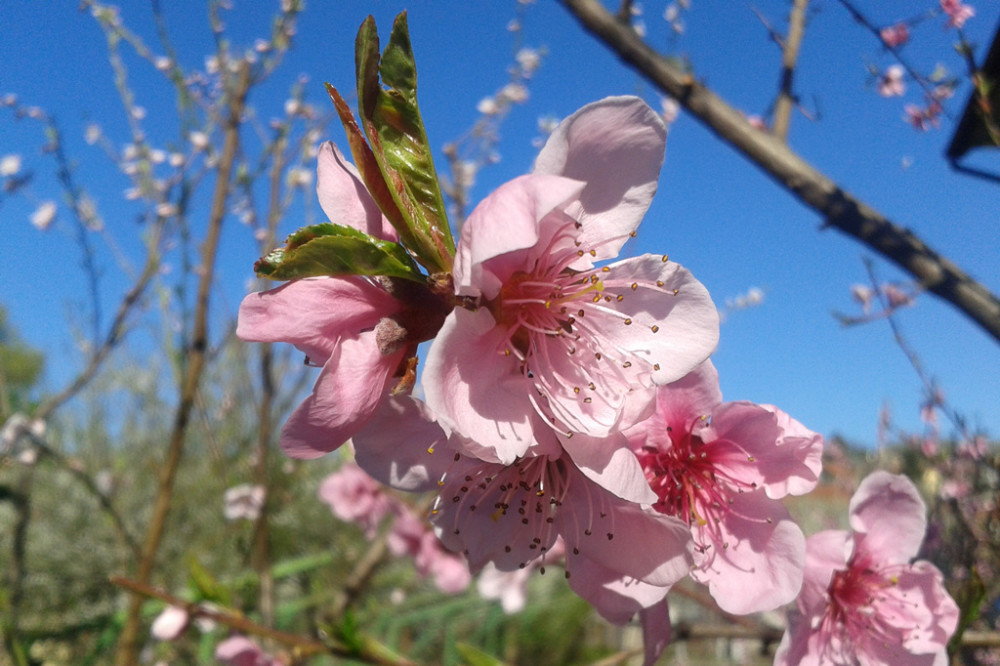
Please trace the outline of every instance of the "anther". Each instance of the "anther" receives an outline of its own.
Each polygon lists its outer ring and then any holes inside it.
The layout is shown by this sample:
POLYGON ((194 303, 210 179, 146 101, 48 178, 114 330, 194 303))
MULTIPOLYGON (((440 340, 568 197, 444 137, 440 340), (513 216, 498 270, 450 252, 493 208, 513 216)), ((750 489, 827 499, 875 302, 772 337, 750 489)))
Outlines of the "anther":
POLYGON ((630 325, 632 324, 632 320, 630 318, 626 318, 623 323, 626 325, 630 325))
POLYGON ((659 327, 658 325, 655 325, 651 326, 651 330, 654 334, 655 333, 659 331, 659 327))

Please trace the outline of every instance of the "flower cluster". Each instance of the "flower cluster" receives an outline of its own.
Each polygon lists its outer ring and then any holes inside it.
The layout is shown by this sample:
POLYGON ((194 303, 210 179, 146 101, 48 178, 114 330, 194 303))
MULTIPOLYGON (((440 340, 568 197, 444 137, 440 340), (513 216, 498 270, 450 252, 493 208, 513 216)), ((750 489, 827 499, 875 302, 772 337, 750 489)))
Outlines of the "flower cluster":
MULTIPOLYGON (((656 190, 667 134, 661 117, 637 97, 617 97, 585 106, 554 129, 530 173, 502 186, 478 205, 464 225, 448 278, 431 275, 424 290, 389 279, 356 275, 307 278, 247 297, 241 307, 238 334, 246 340, 293 342, 321 371, 313 392, 283 426, 281 445, 291 457, 321 456, 353 438, 358 466, 374 478, 402 491, 438 490, 430 520, 443 545, 466 556, 470 570, 514 571, 544 563, 558 543, 564 545, 566 574, 575 590, 613 621, 623 621, 662 602, 672 585, 688 574, 708 585, 722 607, 734 613, 770 609, 792 600, 800 588, 805 557, 804 537, 777 499, 809 491, 817 482, 822 439, 774 407, 721 402, 716 371, 708 360, 718 340, 718 313, 706 289, 684 268, 659 254, 613 261, 642 219, 656 190), (433 338, 420 379, 425 403, 407 394, 418 342, 433 338)), ((319 151, 319 200, 330 219, 386 242, 400 238, 354 168, 330 142, 319 151)), ((342 519, 360 522, 370 534, 397 504, 359 478, 360 470, 350 466, 325 483, 320 493, 342 519)), ((421 558, 427 544, 397 549, 421 558)), ((426 538, 415 528, 414 545, 426 538)))
MULTIPOLYGON (((258 261, 258 273, 302 278, 243 300, 237 333, 245 340, 292 342, 321 370, 311 395, 296 409, 282 430, 281 447, 294 458, 316 458, 352 440, 355 460, 325 482, 319 493, 338 517, 360 524, 370 537, 391 516, 390 545, 397 554, 409 554, 442 587, 465 588, 471 573, 485 572, 484 592, 502 598, 501 579, 512 587, 503 604, 512 609, 523 605, 521 572, 558 564, 573 590, 614 623, 640 616, 649 664, 655 660, 671 635, 666 598, 672 586, 687 575, 706 586, 722 610, 740 614, 774 609, 796 599, 803 585, 808 560, 805 536, 780 501, 814 489, 821 473, 822 438, 774 406, 722 401, 718 373, 709 359, 719 339, 719 314, 705 286, 665 254, 617 258, 645 215, 657 187, 668 132, 662 117, 637 97, 611 97, 584 107, 554 127, 530 172, 499 187, 471 212, 456 243, 441 225, 440 206, 428 189, 419 127, 400 137, 399 121, 378 130, 378 107, 361 99, 370 149, 334 90, 331 94, 348 131, 357 169, 329 142, 320 149, 317 186, 320 203, 333 224, 296 231, 285 247, 258 261), (434 534, 371 478, 400 491, 437 493, 428 518, 434 534), (421 400, 414 396, 419 345, 430 340, 420 378, 421 400), (441 546, 465 557, 464 577, 456 576, 441 546), (383 146, 394 140, 407 150, 404 161, 383 146)), ((414 108, 402 108, 398 117, 417 118, 414 108)))

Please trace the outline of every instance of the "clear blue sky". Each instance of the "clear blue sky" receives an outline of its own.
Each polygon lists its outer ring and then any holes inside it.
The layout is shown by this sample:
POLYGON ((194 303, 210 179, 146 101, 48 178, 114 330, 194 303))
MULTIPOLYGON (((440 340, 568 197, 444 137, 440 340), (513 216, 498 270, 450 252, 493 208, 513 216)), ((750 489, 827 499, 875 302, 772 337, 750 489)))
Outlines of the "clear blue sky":
MULTIPOLYGON (((848 286, 867 280, 861 257, 871 254, 849 238, 819 228, 820 220, 683 113, 671 130, 659 193, 629 253, 666 253, 692 270, 709 288, 719 305, 754 286, 766 290, 765 304, 729 315, 716 357, 725 398, 773 403, 824 434, 840 433, 859 443, 874 444, 879 406, 888 400, 900 425, 918 432, 919 382, 883 322, 844 330, 831 316, 831 310, 854 312, 848 286)), ((903 100, 878 98, 865 71, 866 62, 884 66, 892 62, 835 1, 814 2, 796 82, 805 107, 821 115, 815 122, 796 115, 789 141, 803 156, 850 191, 914 232, 996 292, 1000 292, 1000 187, 950 173, 941 156, 953 128, 918 134, 902 121, 903 100)), ((353 88, 353 40, 358 24, 372 11, 384 35, 397 11, 407 8, 420 79, 420 100, 431 141, 437 148, 459 135, 477 119, 476 103, 503 85, 516 45, 506 26, 519 9, 514 1, 376 2, 312 0, 301 20, 294 48, 280 74, 252 97, 262 119, 278 114, 298 73, 309 74, 307 100, 327 109, 321 82, 353 88)), ((56 114, 82 181, 93 192, 109 230, 133 261, 138 261, 134 207, 120 196, 128 184, 98 149, 83 143, 85 125, 96 120, 122 146, 128 137, 101 31, 74 0, 46 3, 13 0, 0 3, 0 90, 56 114)), ((531 85, 531 99, 503 125, 502 161, 478 176, 474 199, 531 167, 539 115, 566 116, 586 103, 611 94, 636 93, 658 106, 657 94, 580 29, 556 2, 541 0, 523 11, 523 45, 549 50, 531 85)), ((48 353, 47 387, 58 390, 79 364, 67 320, 86 299, 77 249, 64 222, 43 235, 27 222, 34 203, 14 196, 0 208, 2 302, 24 339, 48 353)), ((693 0, 684 37, 672 40, 661 16, 665 2, 645 1, 645 19, 653 44, 689 58, 696 74, 726 100, 749 113, 764 113, 774 96, 780 55, 747 1, 693 0)), ((995 435, 1000 427, 1000 347, 949 306, 926 294, 898 317, 906 335, 953 405, 995 435)), ((44 140, 36 123, 14 122, 8 109, 0 109, 0 156, 16 152, 37 175, 30 192, 38 199, 59 199, 50 161, 38 152, 44 140)), ((223 292, 216 302, 226 315, 235 313, 257 254, 248 232, 230 219, 219 273, 223 292)), ((149 115, 146 124, 153 142, 177 135, 170 99, 158 72, 131 59, 131 84, 149 115)), ((187 67, 199 67, 213 47, 201 3, 162 3, 187 67)), ((248 46, 267 33, 273 2, 237 0, 225 18, 233 42, 248 46)), ((906 52, 918 68, 929 71, 937 60, 958 67, 940 17, 919 29, 906 52)), ((979 0, 967 28, 972 40, 987 44, 997 26, 1000 2, 979 0)), ((866 4, 876 23, 888 23, 936 3, 889 0, 866 4)), ((124 3, 123 18, 152 45, 157 43, 147 3, 124 3)), ((105 323, 127 282, 109 260, 103 260, 105 323)), ((786 1, 761 0, 752 4, 780 27, 786 1)), ((959 114, 969 90, 963 86, 948 108, 959 114)), ((878 263, 883 279, 902 278, 890 265, 878 263)), ((299 220, 287 219, 282 233, 293 231, 299 220)), ((342 140, 340 127, 331 127, 331 138, 342 140)))

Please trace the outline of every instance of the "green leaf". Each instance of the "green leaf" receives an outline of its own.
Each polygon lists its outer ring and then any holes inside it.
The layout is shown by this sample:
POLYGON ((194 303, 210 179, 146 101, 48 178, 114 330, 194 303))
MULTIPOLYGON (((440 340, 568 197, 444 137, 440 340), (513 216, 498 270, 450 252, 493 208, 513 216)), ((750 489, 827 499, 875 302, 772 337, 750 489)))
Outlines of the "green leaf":
POLYGON ((285 560, 276 563, 272 566, 271 571, 273 577, 279 579, 297 575, 321 568, 330 564, 336 559, 332 552, 323 552, 321 553, 313 554, 285 560))
POLYGON ((231 596, 228 589, 213 576, 198 560, 195 556, 191 555, 188 559, 188 567, 189 582, 196 591, 199 599, 205 601, 210 601, 225 606, 231 606, 231 596))
POLYGON ((455 645, 458 652, 467 666, 505 666, 504 662, 490 655, 467 643, 459 643, 455 645))
POLYGON ((277 249, 257 261, 254 267, 258 276, 279 280, 285 280, 316 276, 338 276, 359 275, 388 276, 423 282, 424 278, 404 248, 398 243, 377 239, 353 228, 327 223, 303 228, 293 233, 286 242, 286 247, 277 249))
POLYGON ((374 20, 370 17, 361 25, 356 42, 356 68, 360 114, 363 128, 389 191, 403 217, 403 228, 397 226, 402 242, 409 247, 430 272, 450 272, 453 262, 455 248, 430 147, 418 108, 416 92, 416 68, 408 32, 406 13, 402 12, 396 17, 388 44, 379 61, 379 42, 374 20))

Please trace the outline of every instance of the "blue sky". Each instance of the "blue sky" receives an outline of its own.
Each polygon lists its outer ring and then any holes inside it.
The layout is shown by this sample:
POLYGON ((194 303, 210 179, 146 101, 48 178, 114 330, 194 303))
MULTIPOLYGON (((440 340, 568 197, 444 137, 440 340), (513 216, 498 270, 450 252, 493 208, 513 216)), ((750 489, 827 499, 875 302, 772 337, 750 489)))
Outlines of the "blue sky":
MULTIPOLYGON (((763 305, 729 314, 715 358, 725 398, 776 404, 815 430, 874 445, 879 406, 888 401, 900 426, 919 432, 920 383, 883 322, 844 329, 830 316, 833 310, 857 312, 849 294, 850 284, 867 280, 862 258, 872 253, 834 231, 820 231, 820 220, 684 113, 671 129, 659 192, 638 236, 625 253, 668 253, 706 284, 719 305, 755 286, 766 291, 763 305)), ((507 82, 506 69, 519 45, 548 49, 542 65, 531 81, 529 103, 515 109, 502 129, 501 161, 478 175, 473 200, 531 168, 539 115, 563 117, 589 102, 611 94, 640 94, 658 109, 657 93, 583 32, 557 3, 545 0, 523 8, 513 1, 470 2, 311 1, 299 25, 294 48, 279 73, 250 98, 262 119, 278 115, 298 74, 308 74, 307 100, 326 110, 323 80, 349 91, 353 88, 353 39, 359 23, 371 11, 385 36, 396 13, 406 7, 418 66, 421 105, 430 140, 436 148, 457 137, 477 119, 476 103, 507 82), (507 24, 520 10, 524 27, 519 37, 507 31, 507 24)), ((951 173, 941 157, 953 128, 917 133, 902 121, 903 100, 877 97, 865 66, 884 67, 893 62, 834 0, 814 4, 796 78, 803 104, 820 119, 794 118, 789 143, 811 163, 967 270, 995 293, 1000 292, 1000 187, 951 173)), ((41 106, 58 118, 79 177, 93 193, 110 234, 134 263, 140 258, 134 205, 121 199, 128 182, 83 135, 87 123, 98 122, 119 146, 128 138, 102 33, 74 0, 46 3, 22 1, 0 2, 0 94, 16 93, 23 104, 41 106)), ((68 322, 86 301, 78 250, 64 220, 44 234, 27 223, 37 200, 60 198, 50 161, 38 151, 44 140, 38 124, 14 121, 8 109, 0 109, 0 155, 21 154, 24 168, 37 172, 28 196, 8 197, 0 208, 2 302, 21 336, 48 354, 47 387, 58 390, 80 363, 68 322)), ((665 2, 645 1, 645 19, 652 44, 688 59, 697 75, 726 100, 750 114, 763 113, 773 99, 780 55, 747 2, 693 0, 683 37, 673 38, 661 16, 665 2)), ((903 331, 954 407, 994 435, 1000 425, 1000 391, 994 378, 1000 368, 1000 347, 951 307, 926 294, 898 316, 903 331)), ((233 316, 258 255, 248 231, 229 218, 220 266, 220 320, 233 316)), ((176 120, 161 76, 152 68, 130 58, 130 82, 147 113, 146 128, 154 142, 176 136, 176 120)), ((213 46, 203 7, 192 3, 162 3, 185 67, 200 67, 213 46)), ((961 65, 950 48, 955 39, 938 17, 919 27, 905 52, 917 70, 930 71, 938 60, 954 70, 961 65)), ((237 0, 224 15, 233 43, 248 46, 267 33, 274 2, 237 0)), ((1000 2, 980 0, 966 30, 973 41, 988 44, 1000 16, 1000 2)), ((885 25, 936 3, 890 0, 867 4, 873 21, 885 25)), ((147 3, 123 3, 122 18, 151 45, 157 44, 147 3)), ((105 256, 102 288, 105 322, 128 282, 105 256)), ((777 0, 752 3, 779 28, 788 3, 777 0)), ((959 115, 969 91, 964 85, 948 108, 959 115)), ((891 266, 877 262, 882 279, 906 279, 891 266)), ((303 221, 290 215, 281 231, 290 233, 303 221)), ((330 138, 342 142, 342 130, 331 124, 330 138)), ((920 102, 913 91, 905 101, 920 102)))

